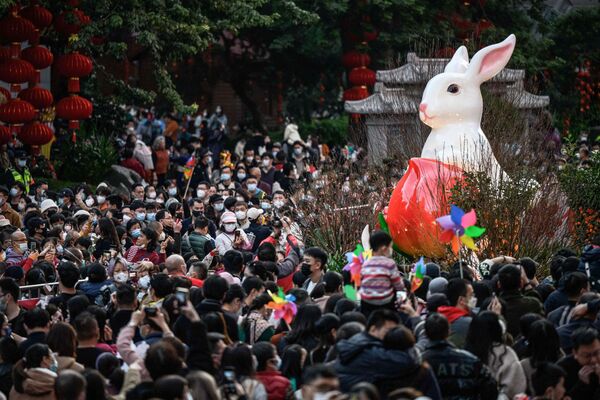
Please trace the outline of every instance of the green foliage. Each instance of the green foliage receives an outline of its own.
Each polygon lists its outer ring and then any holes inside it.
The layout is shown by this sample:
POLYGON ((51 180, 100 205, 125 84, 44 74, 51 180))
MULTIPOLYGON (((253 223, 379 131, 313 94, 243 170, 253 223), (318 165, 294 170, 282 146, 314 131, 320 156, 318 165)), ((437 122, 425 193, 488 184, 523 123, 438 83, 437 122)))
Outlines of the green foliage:
POLYGON ((86 125, 78 131, 76 144, 66 139, 62 141, 58 150, 58 154, 55 160, 55 167, 61 179, 81 182, 96 183, 100 182, 110 169, 111 165, 116 164, 118 157, 112 138, 109 136, 102 135, 92 129, 94 125, 86 125))
POLYGON ((574 164, 567 164, 561 172, 560 170, 559 179, 562 189, 568 197, 570 206, 574 208, 582 207, 587 209, 600 210, 600 154, 591 154, 591 158, 592 162, 590 168, 581 169, 574 164))
POLYGON ((341 117, 326 119, 316 119, 309 122, 304 122, 299 124, 299 131, 302 137, 307 137, 310 135, 318 137, 321 143, 332 143, 336 144, 345 143, 348 132, 348 118, 346 115, 341 117))

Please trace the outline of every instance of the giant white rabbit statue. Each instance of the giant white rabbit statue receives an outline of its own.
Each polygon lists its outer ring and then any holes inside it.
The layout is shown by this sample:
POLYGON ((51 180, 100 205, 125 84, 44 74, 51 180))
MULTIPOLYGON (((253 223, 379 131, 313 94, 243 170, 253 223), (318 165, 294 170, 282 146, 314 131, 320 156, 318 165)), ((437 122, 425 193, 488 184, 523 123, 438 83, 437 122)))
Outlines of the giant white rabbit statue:
POLYGON ((443 72, 435 76, 427 83, 419 108, 419 116, 421 121, 432 128, 421 153, 422 158, 435 159, 448 164, 455 165, 466 171, 478 171, 484 166, 496 180, 502 175, 504 179, 508 179, 494 155, 489 142, 480 126, 483 108, 483 102, 480 88, 481 84, 497 75, 507 64, 514 50, 516 39, 512 33, 503 42, 486 47, 477 52, 469 64, 467 48, 463 46, 458 48, 443 72))

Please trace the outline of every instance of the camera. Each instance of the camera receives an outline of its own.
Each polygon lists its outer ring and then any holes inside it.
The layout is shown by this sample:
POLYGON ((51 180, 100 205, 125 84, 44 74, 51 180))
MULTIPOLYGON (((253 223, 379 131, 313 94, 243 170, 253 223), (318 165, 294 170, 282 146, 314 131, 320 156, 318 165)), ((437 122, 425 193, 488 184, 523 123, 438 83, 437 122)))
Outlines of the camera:
POLYGON ((156 307, 145 307, 144 309, 144 313, 145 313, 147 317, 156 317, 158 311, 156 307))
POLYGON ((178 303, 179 307, 183 306, 187 303, 189 296, 189 290, 185 288, 177 288, 174 294, 175 297, 178 303))

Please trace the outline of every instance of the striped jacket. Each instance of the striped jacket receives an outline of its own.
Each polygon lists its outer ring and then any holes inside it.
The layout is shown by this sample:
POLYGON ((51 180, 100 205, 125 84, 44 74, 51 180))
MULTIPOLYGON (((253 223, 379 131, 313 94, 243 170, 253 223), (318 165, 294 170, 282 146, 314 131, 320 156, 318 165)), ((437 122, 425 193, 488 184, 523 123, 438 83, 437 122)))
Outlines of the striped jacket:
POLYGON ((395 263, 392 259, 381 256, 373 256, 364 263, 361 269, 361 286, 359 292, 361 301, 376 305, 382 305, 390 302, 394 297, 394 290, 404 290, 404 285, 398 269, 395 263))

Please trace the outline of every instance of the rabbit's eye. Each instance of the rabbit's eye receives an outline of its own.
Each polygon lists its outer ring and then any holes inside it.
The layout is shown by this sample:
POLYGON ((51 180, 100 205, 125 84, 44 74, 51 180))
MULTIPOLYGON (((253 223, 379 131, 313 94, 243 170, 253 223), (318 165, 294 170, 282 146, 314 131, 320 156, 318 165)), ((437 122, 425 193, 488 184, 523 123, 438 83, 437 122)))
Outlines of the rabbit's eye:
POLYGON ((457 94, 459 91, 459 86, 455 84, 452 84, 448 86, 447 91, 448 92, 453 94, 457 94))

